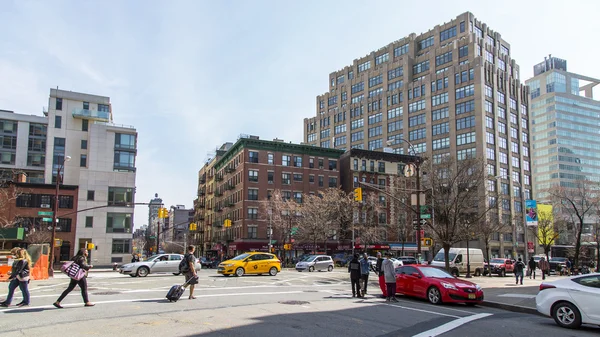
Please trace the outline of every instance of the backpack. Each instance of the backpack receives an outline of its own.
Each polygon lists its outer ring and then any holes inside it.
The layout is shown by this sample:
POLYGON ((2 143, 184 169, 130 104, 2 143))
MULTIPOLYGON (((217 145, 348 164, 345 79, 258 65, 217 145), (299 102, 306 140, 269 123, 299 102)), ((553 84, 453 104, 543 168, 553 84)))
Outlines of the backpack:
POLYGON ((190 270, 189 265, 189 254, 185 254, 183 259, 180 263, 179 265, 179 269, 180 273, 185 273, 189 271, 190 270))

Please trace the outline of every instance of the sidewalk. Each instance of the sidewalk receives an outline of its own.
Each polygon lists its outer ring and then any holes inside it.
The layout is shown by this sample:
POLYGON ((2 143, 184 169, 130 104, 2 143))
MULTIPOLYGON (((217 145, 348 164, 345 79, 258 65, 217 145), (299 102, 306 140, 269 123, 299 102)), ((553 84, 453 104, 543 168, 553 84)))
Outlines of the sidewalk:
POLYGON ((482 305, 516 312, 520 312, 538 315, 535 298, 539 290, 539 286, 542 282, 548 282, 565 278, 565 276, 547 276, 544 281, 539 276, 535 279, 523 278, 523 285, 519 285, 515 284, 515 277, 511 275, 506 277, 501 277, 495 276, 491 277, 478 277, 470 279, 481 286, 484 290, 484 301, 482 305))

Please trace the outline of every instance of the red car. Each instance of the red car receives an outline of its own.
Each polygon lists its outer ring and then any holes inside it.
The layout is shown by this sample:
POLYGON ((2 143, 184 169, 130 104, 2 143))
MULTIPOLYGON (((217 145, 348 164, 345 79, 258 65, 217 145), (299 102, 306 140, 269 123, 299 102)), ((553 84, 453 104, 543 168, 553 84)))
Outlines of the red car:
POLYGON ((484 298, 483 291, 480 286, 468 281, 456 278, 444 270, 429 266, 413 265, 407 265, 396 268, 396 292, 405 295, 428 299, 431 304, 438 304, 443 302, 460 303, 464 303, 468 305, 475 305, 481 303, 484 298))

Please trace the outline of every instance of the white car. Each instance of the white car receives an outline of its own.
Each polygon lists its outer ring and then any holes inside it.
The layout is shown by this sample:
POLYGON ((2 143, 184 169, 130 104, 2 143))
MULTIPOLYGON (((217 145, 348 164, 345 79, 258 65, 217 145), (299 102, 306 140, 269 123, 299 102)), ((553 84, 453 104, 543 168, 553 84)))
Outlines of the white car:
MULTIPOLYGON (((129 275, 132 277, 138 276, 143 278, 149 274, 160 273, 172 273, 175 275, 179 275, 179 265, 183 259, 184 255, 178 254, 161 254, 152 256, 145 261, 125 264, 119 268, 119 273, 129 275)), ((196 259, 196 270, 201 270, 201 265, 196 259)))
POLYGON ((393 258, 389 259, 393 262, 394 266, 394 268, 396 268, 404 265, 402 261, 395 258, 393 258))
POLYGON ((550 282, 545 282, 540 285, 540 289, 536 299, 536 305, 537 311, 547 316, 551 316, 559 326, 567 328, 577 328, 582 324, 591 324, 600 325, 600 272, 595 274, 581 275, 550 282))
POLYGON ((368 259, 369 262, 372 267, 375 267, 377 263, 377 258, 375 257, 369 256, 368 259))

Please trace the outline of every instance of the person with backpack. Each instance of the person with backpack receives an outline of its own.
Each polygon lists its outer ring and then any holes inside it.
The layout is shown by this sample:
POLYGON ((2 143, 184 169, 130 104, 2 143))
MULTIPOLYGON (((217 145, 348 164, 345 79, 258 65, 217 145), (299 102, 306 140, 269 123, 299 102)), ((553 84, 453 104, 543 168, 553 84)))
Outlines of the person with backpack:
POLYGON ((368 280, 371 268, 371 265, 368 259, 368 254, 364 252, 363 257, 363 258, 359 260, 359 261, 361 268, 361 277, 362 287, 361 286, 363 298, 367 293, 367 290, 368 280))
POLYGON ((525 269, 525 265, 522 260, 522 258, 518 258, 518 261, 515 263, 514 268, 514 274, 516 278, 516 284, 518 285, 520 279, 520 284, 523 285, 523 274, 525 269))
POLYGON ((194 291, 195 285, 194 280, 190 279, 198 277, 196 271, 195 265, 196 259, 194 255, 195 247, 191 244, 187 249, 187 253, 185 254, 183 259, 180 264, 179 268, 181 273, 185 276, 185 282, 188 283, 189 281, 190 288, 190 292, 189 299, 197 299, 194 295, 194 291))
POLYGON ((28 306, 30 301, 30 296, 28 288, 31 264, 32 265, 30 256, 25 249, 20 248, 14 252, 16 258, 13 263, 11 273, 9 279, 9 289, 7 297, 3 302, 0 302, 0 307, 6 307, 10 306, 16 288, 19 287, 23 296, 23 300, 15 306, 19 307, 28 306))

